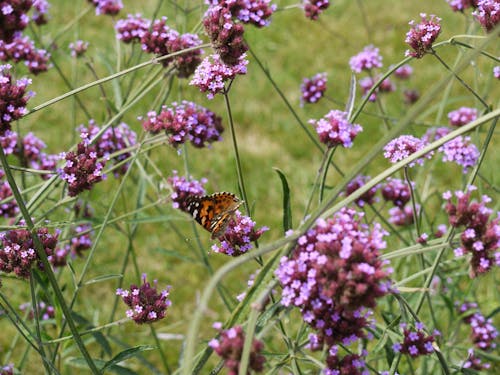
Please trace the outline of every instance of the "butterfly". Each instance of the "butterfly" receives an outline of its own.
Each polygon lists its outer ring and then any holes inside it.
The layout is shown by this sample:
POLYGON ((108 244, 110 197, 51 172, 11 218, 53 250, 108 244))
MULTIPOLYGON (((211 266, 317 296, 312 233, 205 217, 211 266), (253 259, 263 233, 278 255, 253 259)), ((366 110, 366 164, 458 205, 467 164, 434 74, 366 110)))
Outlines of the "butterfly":
POLYGON ((214 239, 223 235, 231 217, 243 202, 237 197, 234 194, 226 192, 220 192, 209 195, 199 196, 192 196, 187 199, 187 210, 200 225, 211 233, 211 238, 214 239))

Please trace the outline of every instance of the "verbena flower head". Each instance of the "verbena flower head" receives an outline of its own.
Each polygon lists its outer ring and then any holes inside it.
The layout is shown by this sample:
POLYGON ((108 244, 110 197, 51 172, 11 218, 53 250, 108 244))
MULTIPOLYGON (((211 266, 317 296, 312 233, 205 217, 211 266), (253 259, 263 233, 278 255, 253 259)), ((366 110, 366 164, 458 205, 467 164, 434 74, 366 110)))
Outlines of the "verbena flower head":
POLYGON ((458 310, 463 316, 463 321, 469 325, 471 329, 471 340, 473 344, 477 349, 488 352, 492 351, 497 348, 496 339, 499 335, 499 332, 493 324, 493 318, 486 319, 477 308, 477 304, 475 303, 465 302, 459 306, 458 310))
POLYGON ((413 20, 409 22, 411 28, 406 35, 405 41, 414 51, 407 50, 405 54, 407 56, 411 56, 419 59, 432 49, 432 45, 438 36, 441 30, 440 23, 441 19, 434 15, 427 16, 425 13, 420 13, 421 21, 418 25, 413 20))
POLYGON ((91 224, 87 223, 83 223, 78 225, 71 227, 69 235, 71 236, 69 243, 65 247, 65 251, 73 256, 83 257, 84 252, 92 248, 93 243, 92 239, 93 235, 93 229, 91 224))
POLYGON ((494 78, 499 79, 500 79, 500 66, 496 66, 493 68, 494 78))
POLYGON ((311 78, 304 78, 300 88, 301 90, 301 107, 305 103, 315 103, 319 101, 323 96, 327 88, 326 86, 327 80, 327 73, 319 73, 311 78))
POLYGON ((420 97, 418 90, 412 89, 405 89, 403 92, 405 104, 410 105, 416 102, 420 97))
POLYGON ((472 348, 471 347, 468 351, 468 355, 466 360, 463 364, 462 367, 465 369, 469 369, 478 371, 487 370, 491 368, 491 364, 486 362, 487 363, 483 363, 480 357, 477 356, 474 349, 472 348))
POLYGON ((0 368, 0 375, 14 375, 14 365, 12 364, 8 364, 1 367, 0 368))
MULTIPOLYGON (((224 365, 228 370, 228 375, 238 375, 245 339, 245 334, 241 326, 235 326, 226 330, 221 330, 220 335, 218 339, 213 339, 209 342, 209 346, 223 359, 224 365)), ((248 368, 256 372, 262 372, 264 367, 265 358, 261 353, 263 348, 263 344, 261 341, 253 338, 249 358, 248 368)))
POLYGON ((491 32, 500 22, 500 2, 497 0, 478 0, 477 3, 477 9, 472 13, 482 26, 487 32, 491 32))
POLYGON ((406 64, 401 66, 394 71, 394 75, 398 78, 404 80, 409 79, 413 73, 413 69, 410 65, 406 64))
POLYGON ((450 6, 452 10, 456 12, 457 11, 463 12, 466 8, 472 7, 476 8, 478 0, 446 0, 447 2, 450 6))
POLYGON ((71 56, 76 58, 79 57, 83 56, 87 50, 89 45, 89 43, 82 40, 77 40, 76 42, 72 42, 69 44, 69 48, 71 51, 71 56))
POLYGON ((477 119, 478 113, 477 109, 469 107, 461 107, 454 111, 448 112, 448 117, 450 125, 458 127, 465 125, 477 119))
POLYGON ((252 242, 258 240, 263 233, 270 228, 262 227, 256 230, 255 227, 256 223, 249 217, 243 215, 237 210, 234 215, 230 220, 224 233, 218 239, 221 243, 212 245, 212 251, 225 254, 231 256, 238 256, 248 251, 252 248, 252 242))
POLYGON ((455 250, 455 255, 460 257, 466 254, 470 254, 470 276, 475 277, 480 274, 488 272, 495 266, 500 266, 500 221, 498 214, 496 218, 490 219, 493 211, 485 205, 492 200, 487 195, 483 196, 481 202, 473 201, 470 200, 471 193, 477 188, 470 186, 466 192, 456 191, 454 194, 457 199, 456 205, 452 201, 453 194, 448 191, 443 194, 443 197, 447 202, 444 208, 449 216, 449 224, 455 228, 466 227, 460 236, 461 246, 455 250))
POLYGON ((368 353, 365 351, 363 351, 362 356, 355 354, 348 354, 342 357, 338 353, 338 346, 335 345, 330 348, 326 360, 326 367, 323 373, 326 375, 338 375, 342 374, 357 375, 368 375, 369 372, 365 365, 364 357, 366 357, 368 353))
POLYGON ((317 20, 320 14, 326 10, 329 6, 330 4, 329 0, 303 0, 303 6, 305 13, 306 18, 308 18, 312 20, 317 20))
MULTIPOLYGON (((384 148, 384 157, 388 159, 392 163, 396 163, 407 158, 416 152, 424 148, 426 145, 424 141, 411 135, 403 135, 390 141, 384 148)), ((417 163, 422 165, 424 161, 423 158, 420 158, 408 164, 409 167, 413 167, 417 163)), ((432 153, 428 153, 425 157, 430 158, 432 155, 432 153)))
MULTIPOLYGON (((375 84, 374 78, 370 77, 365 77, 361 79, 358 82, 360 86, 363 97, 365 97, 375 84)), ((371 93, 369 99, 367 99, 371 102, 375 102, 377 98, 377 96, 378 88, 371 93)))
POLYGON ((425 134, 421 138, 424 143, 430 143, 439 139, 443 137, 451 132, 451 129, 447 127, 432 127, 427 130, 425 134))
POLYGON ((192 196, 206 195, 206 192, 203 186, 207 183, 207 179, 203 178, 199 181, 192 179, 192 177, 189 178, 178 176, 178 172, 174 170, 171 176, 167 178, 167 182, 172 186, 173 192, 170 197, 172 204, 173 208, 188 212, 187 208, 188 202, 188 198, 192 196))
POLYGON ((348 113, 338 110, 332 110, 319 120, 309 120, 309 123, 314 126, 321 142, 325 144, 330 148, 340 145, 347 148, 351 147, 357 134, 363 130, 359 124, 352 124, 348 122, 348 113))
POLYGON ((126 305, 127 305, 131 308, 126 312, 127 317, 133 319, 137 324, 152 323, 162 319, 165 317, 167 308, 171 305, 171 301, 167 298, 169 297, 170 286, 169 286, 158 294, 157 287, 157 280, 154 280, 153 287, 146 279, 146 274, 142 274, 142 286, 131 285, 129 290, 117 289, 116 294, 122 298, 126 305))
POLYGON ((470 136, 459 136, 446 143, 437 150, 443 154, 442 162, 453 162, 463 167, 463 174, 467 173, 469 168, 475 166, 479 158, 480 153, 476 146, 472 142, 470 136))
MULTIPOLYGON (((24 278, 28 278, 32 267, 38 262, 38 266, 41 267, 32 236, 29 230, 25 229, 16 229, 0 233, 0 240, 1 244, 0 253, 0 271, 7 273, 13 272, 18 276, 24 278)), ((58 232, 54 235, 50 234, 47 228, 42 227, 37 230, 37 235, 47 255, 49 256, 54 253, 58 240, 58 232)))
POLYGON ((2 147, 5 154, 8 155, 15 153, 17 149, 18 135, 16 132, 10 130, 6 130, 3 135, 0 135, 0 146, 2 147))
MULTIPOLYGON (((39 317, 40 320, 45 321, 55 318, 55 310, 53 306, 48 304, 43 301, 40 301, 37 308, 39 317)), ((22 312, 28 312, 28 319, 34 319, 34 312, 32 308, 32 302, 27 302, 20 305, 19 308, 22 312)))
MULTIPOLYGON (((369 176, 359 175, 352 180, 347 184, 345 192, 347 197, 367 183, 372 177, 369 176)), ((355 202, 359 207, 364 207, 365 203, 370 205, 376 202, 375 195, 380 185, 376 185, 373 187, 358 198, 355 202)))
POLYGON ((360 73, 364 70, 369 71, 375 68, 381 68, 383 64, 382 63, 382 57, 379 52, 379 48, 374 47, 373 45, 369 45, 364 48, 363 51, 357 54, 350 58, 349 64, 352 71, 356 73, 360 73))
POLYGON ((94 184, 101 181, 103 178, 102 170, 106 161, 99 161, 95 145, 90 147, 88 136, 86 133, 81 133, 82 142, 78 143, 76 151, 71 151, 63 155, 63 158, 67 161, 63 169, 58 171, 60 176, 68 185, 68 195, 73 197, 86 190, 91 190, 94 184))
MULTIPOLYGON (((122 122, 117 125, 109 127, 104 131, 94 143, 98 158, 103 158, 107 160, 113 155, 111 154, 120 153, 112 158, 114 165, 122 164, 114 170, 114 176, 117 178, 127 172, 130 162, 121 163, 131 157, 131 152, 119 152, 137 144, 137 135, 126 123, 122 122)), ((89 140, 95 138, 97 134, 101 131, 101 127, 97 126, 94 120, 90 120, 88 127, 80 126, 79 129, 80 133, 85 134, 89 140)))
POLYGON ((134 15, 128 14, 126 19, 121 19, 117 21, 115 25, 116 35, 117 38, 125 43, 129 43, 140 42, 142 38, 149 29, 151 24, 151 21, 143 18, 141 14, 138 13, 134 15))
POLYGON ((46 148, 46 144, 42 140, 37 137, 31 132, 29 132, 24 137, 21 142, 21 149, 16 151, 16 153, 21 160, 23 165, 32 165, 32 162, 38 161, 41 153, 44 148, 46 148))
MULTIPOLYGON (((413 209, 411 205, 407 205, 403 207, 396 206, 390 209, 389 212, 390 217, 389 218, 389 222, 397 226, 408 226, 414 223, 414 214, 413 209)), ((417 214, 421 206, 417 205, 417 214)))
POLYGON ((96 15, 110 15, 112 16, 118 14, 121 9, 123 8, 123 4, 121 0, 89 0, 96 8, 96 15))
MULTIPOLYGON (((361 222, 364 214, 351 209, 344 208, 328 220, 318 219, 315 226, 297 240, 297 246, 292 254, 291 258, 283 257, 275 273, 283 288, 281 303, 286 306, 295 306, 300 308, 304 321, 313 327, 318 333, 315 342, 320 343, 325 342, 330 346, 339 342, 348 343, 364 336, 362 329, 368 325, 368 318, 371 313, 368 309, 376 306, 376 300, 390 291, 389 278, 390 270, 384 270, 385 263, 379 257, 379 251, 387 246, 383 238, 387 234, 377 222, 370 228, 361 222)), ((310 347, 318 349, 319 345, 314 344, 310 347)))
POLYGON ((49 62, 50 54, 45 50, 36 48, 33 41, 28 36, 24 36, 21 34, 16 34, 10 44, 0 40, 0 59, 4 61, 12 61, 16 63, 23 61, 28 68, 30 72, 36 75, 42 72, 47 71, 50 65, 49 62))
POLYGON ((25 29, 29 21, 29 17, 26 13, 30 10, 33 4, 33 0, 18 0, 14 1, 0 1, 0 40, 10 42, 14 35, 25 29))
POLYGON ((209 7, 203 18, 203 24, 206 32, 215 50, 223 63, 229 66, 239 65, 242 57, 248 49, 243 37, 244 29, 243 25, 234 22, 231 12, 228 8, 216 5, 209 7))
MULTIPOLYGON (((173 57, 173 63, 177 71, 177 76, 180 78, 187 78, 192 75, 196 68, 201 63, 201 55, 204 53, 202 49, 196 49, 173 57)), ((201 45, 203 41, 195 34, 190 34, 189 33, 180 35, 173 39, 168 41, 167 44, 168 53, 172 53, 201 45)))
MULTIPOLYGON (((175 30, 166 25, 167 17, 163 17, 154 22, 150 29, 146 30, 141 37, 141 43, 143 51, 161 56, 169 54, 169 50, 168 47, 169 43, 179 38, 179 33, 175 30)), ((172 61, 172 57, 161 61, 164 66, 168 66, 172 61)))
POLYGON ((270 4, 270 0, 207 0, 206 3, 211 6, 219 6, 227 8, 231 12, 232 16, 236 18, 243 23, 248 24, 252 24, 258 27, 268 26, 270 23, 270 18, 277 7, 275 4, 270 4))
POLYGON ((12 66, 8 65, 0 65, 0 136, 5 134, 6 131, 11 129, 11 122, 19 119, 27 113, 26 104, 32 95, 26 92, 26 88, 31 83, 31 79, 24 78, 14 81, 9 72, 12 66))
MULTIPOLYGON (((8 199, 7 201, 0 204, 0 216, 6 218, 12 218, 16 216, 19 212, 19 208, 16 201, 13 196, 13 194, 8 181, 0 181, 0 201, 8 199)), ((5 174, 3 170, 0 169, 0 179, 3 179, 5 174)))
POLYGON ((411 194, 410 187, 407 183, 399 179, 388 178, 386 183, 382 188, 382 195, 384 200, 392 202, 396 206, 401 208, 405 206, 409 202, 411 198, 411 194))
POLYGON ((209 110, 192 102, 186 101, 179 103, 173 102, 170 107, 164 106, 159 114, 153 111, 148 112, 147 117, 142 124, 144 129, 155 134, 162 130, 166 132, 170 144, 175 147, 188 141, 196 148, 208 147, 211 143, 222 140, 221 135, 224 130, 222 126, 221 118, 209 110))
POLYGON ((435 340, 435 334, 427 335, 424 331, 423 324, 419 323, 415 323, 415 330, 410 330, 406 324, 401 324, 403 331, 404 339, 402 343, 397 343, 393 345, 393 350, 399 353, 408 354, 412 357, 417 357, 423 355, 428 355, 434 353, 434 348, 432 344, 435 340))
POLYGON ((201 92, 207 92, 207 98, 212 100, 216 93, 224 92, 226 81, 232 80, 238 75, 243 75, 247 73, 247 67, 248 61, 245 54, 241 56, 238 64, 232 66, 228 65, 221 61, 219 55, 215 54, 205 58, 196 69, 193 77, 189 84, 198 87, 201 92))
POLYGON ((31 17, 34 22, 38 25, 42 25, 47 23, 47 18, 48 12, 50 5, 47 0, 34 0, 33 3, 33 7, 34 9, 32 17, 31 17))

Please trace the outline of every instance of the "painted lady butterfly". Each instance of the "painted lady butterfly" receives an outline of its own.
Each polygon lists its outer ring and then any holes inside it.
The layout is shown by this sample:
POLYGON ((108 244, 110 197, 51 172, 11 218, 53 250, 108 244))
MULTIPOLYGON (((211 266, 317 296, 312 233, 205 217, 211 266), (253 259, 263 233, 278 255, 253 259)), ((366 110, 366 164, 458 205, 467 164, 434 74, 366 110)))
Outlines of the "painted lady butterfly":
POLYGON ((226 192, 219 192, 211 195, 199 196, 192 196, 187 199, 187 210, 200 225, 211 233, 211 238, 214 239, 223 235, 230 219, 238 208, 243 202, 237 197, 234 194, 226 192))

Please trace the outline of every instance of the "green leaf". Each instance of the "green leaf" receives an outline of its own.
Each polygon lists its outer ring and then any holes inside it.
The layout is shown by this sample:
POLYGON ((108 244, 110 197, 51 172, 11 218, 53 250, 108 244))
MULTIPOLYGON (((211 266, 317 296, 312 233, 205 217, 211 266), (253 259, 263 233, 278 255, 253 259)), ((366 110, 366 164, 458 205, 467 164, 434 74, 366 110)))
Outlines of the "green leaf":
POLYGON ((133 357, 137 355, 137 354, 141 352, 155 349, 155 347, 148 345, 141 345, 135 347, 129 348, 119 353, 105 364, 102 368, 103 373, 106 369, 107 369, 131 357, 133 357))
POLYGON ((292 228, 292 214, 291 210, 290 191, 288 183, 285 175, 281 170, 277 168, 273 168, 278 174, 280 178, 282 183, 283 195, 283 228, 285 232, 292 228))

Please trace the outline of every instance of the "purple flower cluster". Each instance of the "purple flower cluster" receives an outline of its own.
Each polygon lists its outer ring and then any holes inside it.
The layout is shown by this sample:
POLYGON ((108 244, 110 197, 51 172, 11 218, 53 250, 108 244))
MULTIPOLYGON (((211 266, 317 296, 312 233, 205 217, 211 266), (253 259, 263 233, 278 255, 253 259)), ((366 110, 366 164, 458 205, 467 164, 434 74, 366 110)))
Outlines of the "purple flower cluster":
POLYGON ((47 23, 47 15, 50 5, 47 0, 34 0, 33 3, 33 7, 34 9, 32 17, 31 17, 34 22, 38 25, 42 25, 47 23))
MULTIPOLYGON (((0 181, 0 201, 8 200, 0 204, 0 216, 7 218, 13 218, 19 213, 19 209, 17 203, 14 198, 13 194, 8 181, 0 181)), ((0 169, 0 180, 4 178, 5 174, 3 170, 0 169)))
POLYGON ((306 103, 315 103, 319 101, 323 96, 327 88, 326 86, 327 80, 327 73, 319 73, 311 78, 304 78, 303 82, 300 87, 301 91, 301 107, 306 103))
POLYGON ((465 125, 477 119, 478 113, 477 109, 468 107, 462 107, 454 111, 448 112, 448 117, 450 125, 458 127, 465 125))
POLYGON ((33 41, 27 36, 22 36, 22 34, 16 34, 13 40, 8 43, 0 39, 0 60, 7 62, 8 61, 12 61, 16 63, 24 61, 30 72, 36 75, 40 73, 48 70, 50 54, 45 50, 36 48, 33 41))
POLYGON ((457 204, 452 203, 452 194, 449 190, 443 194, 443 198, 447 201, 445 209, 449 217, 449 221, 450 225, 456 228, 466 227, 460 237, 462 245, 454 250, 456 256, 462 256, 468 253, 471 254, 470 267, 470 276, 473 278, 480 274, 488 272, 494 266, 500 266, 500 230, 500 216, 490 220, 493 210, 485 206, 492 200, 485 194, 480 202, 470 200, 471 193, 477 188, 470 186, 466 192, 456 191, 454 195, 457 199, 457 204))
MULTIPOLYGON (((224 365, 228 370, 228 375, 237 375, 239 372, 239 368, 245 340, 245 334, 241 326, 235 326, 226 330, 221 330, 221 324, 217 323, 213 326, 221 331, 218 339, 212 339, 208 345, 224 360, 224 365)), ((262 372, 264 367, 265 358, 261 353, 263 348, 263 344, 261 341, 254 338, 252 342, 249 358, 248 368, 256 372, 262 372)))
POLYGON ((431 14, 429 19, 425 13, 420 13, 421 21, 418 25, 414 20, 409 22, 411 29, 407 32, 405 41, 414 51, 407 50, 405 54, 407 56, 411 56, 417 58, 421 58, 432 49, 432 45, 438 36, 441 30, 440 22, 441 18, 431 14))
POLYGON ((297 245, 291 257, 283 257, 275 273, 283 288, 281 303, 285 306, 295 306, 300 308, 304 321, 318 332, 310 337, 310 349, 319 350, 325 342, 329 348, 340 342, 347 345, 364 336, 363 330, 369 323, 372 308, 376 307, 377 299, 390 292, 389 270, 383 270, 385 263, 379 257, 379 251, 387 245, 382 239, 387 234, 377 222, 372 229, 362 223, 363 214, 351 209, 344 208, 328 220, 318 219, 315 226, 297 240, 297 245))
POLYGON ((413 69, 410 65, 406 64, 398 68, 394 71, 394 75, 398 78, 404 80, 409 79, 413 73, 413 69))
POLYGON ((365 366, 365 362, 363 358, 367 356, 368 352, 364 349, 362 355, 352 354, 348 354, 343 357, 339 356, 338 350, 338 346, 335 345, 330 348, 326 360, 326 364, 327 366, 324 371, 324 375, 339 375, 343 374, 356 375, 369 375, 369 372, 365 366))
POLYGON ((89 43, 82 40, 78 40, 75 42, 71 42, 69 45, 70 52, 71 56, 75 58, 83 56, 87 50, 89 45, 89 43))
MULTIPOLYGON (((127 171, 130 163, 123 163, 123 161, 128 159, 132 156, 131 152, 121 152, 121 151, 137 144, 137 135, 126 123, 122 122, 116 126, 108 127, 98 138, 94 143, 98 158, 103 158, 107 160, 113 155, 119 153, 115 156, 112 159, 117 168, 114 169, 114 175, 117 179, 120 175, 124 175, 127 171)), ((80 126, 79 130, 81 134, 85 134, 85 137, 89 139, 94 139, 101 130, 101 128, 97 126, 94 120, 90 120, 88 127, 80 126)))
MULTIPOLYGON (((347 184, 345 192, 347 197, 353 193, 364 185, 372 178, 369 176, 359 175, 352 180, 347 184)), ((364 207, 365 204, 371 205, 376 202, 375 195, 380 185, 376 185, 359 197, 355 202, 359 207, 364 207)))
MULTIPOLYGON (((42 301, 40 301, 37 308, 39 317, 40 320, 45 321, 50 319, 54 319, 55 315, 55 308, 52 306, 42 301)), ((28 318, 30 319, 34 319, 34 312, 32 308, 32 304, 30 302, 26 302, 19 306, 20 310, 24 312, 28 310, 28 318)))
POLYGON ((17 148, 18 134, 15 132, 10 130, 6 130, 3 135, 0 135, 0 146, 3 148, 5 155, 9 155, 15 153, 17 148))
POLYGON ((470 136, 459 136, 446 143, 437 150, 443 153, 442 162, 454 162, 459 165, 463 166, 463 174, 467 173, 468 169, 476 164, 479 158, 480 153, 476 146, 472 142, 470 136))
POLYGON ((160 293, 157 292, 157 280, 154 280, 152 287, 146 280, 146 274, 142 274, 142 285, 139 287, 133 284, 130 286, 130 290, 117 289, 116 294, 122 298, 126 305, 127 305, 131 308, 126 312, 127 317, 133 319, 137 324, 152 323, 162 319, 165 317, 167 308, 171 305, 171 301, 168 298, 170 289, 170 285, 160 293))
POLYGON ((128 14, 126 19, 121 19, 117 21, 115 25, 115 29, 117 34, 117 38, 125 43, 140 42, 142 38, 148 31, 151 25, 151 21, 143 18, 139 13, 135 15, 128 14))
POLYGON ((238 64, 231 66, 224 63, 216 53, 203 59, 196 69, 193 77, 189 84, 198 87, 201 92, 207 92, 207 98, 212 99, 219 92, 225 93, 225 83, 234 79, 238 75, 243 75, 247 73, 247 67, 248 61, 244 53, 240 58, 238 64))
POLYGON ((477 5, 478 0, 446 0, 448 4, 449 4, 453 11, 458 11, 462 12, 467 8, 474 7, 474 9, 477 5))
POLYGON ((405 89, 403 92, 404 98, 404 102, 408 105, 410 105, 416 102, 420 97, 418 90, 412 89, 405 89))
MULTIPOLYGON (((38 255, 35 249, 34 242, 31 233, 26 229, 15 229, 0 233, 0 240, 1 244, 0 253, 0 271, 7 273, 14 272, 18 277, 27 278, 30 276, 30 271, 33 265, 38 262, 38 266, 41 268, 38 255)), ((42 227, 38 229, 37 234, 48 257, 55 253, 59 233, 57 232, 53 235, 49 233, 47 228, 42 227)))
POLYGON ((330 4, 329 0, 303 0, 303 6, 305 13, 306 18, 308 18, 312 20, 317 20, 320 14, 328 8, 330 4))
MULTIPOLYGON (((397 226, 408 226, 414 223, 414 216, 413 209, 411 205, 407 205, 403 207, 396 206, 388 210, 390 215, 389 222, 397 226)), ((417 203, 416 207, 417 209, 417 214, 420 210, 420 207, 417 203)))
POLYGON ((347 148, 351 147, 357 134, 363 130, 359 124, 352 124, 348 122, 348 113, 338 110, 332 110, 319 120, 309 120, 309 123, 316 127, 315 128, 321 142, 325 144, 330 148, 340 145, 347 148))
MULTIPOLYGON (((384 157, 388 159, 392 163, 396 163, 407 158, 414 153, 422 149, 426 146, 426 142, 418 138, 411 135, 403 135, 390 141, 384 148, 384 157)), ((413 167, 417 163, 422 165, 424 161, 423 157, 416 160, 408 164, 409 167, 413 167)), ((429 153, 424 156, 430 158, 433 153, 429 153)))
POLYGON ((495 66, 493 69, 494 78, 499 79, 500 79, 500 66, 495 66))
MULTIPOLYGON (((142 49, 147 52, 160 56, 169 54, 168 44, 179 37, 179 33, 175 30, 166 25, 167 17, 164 16, 153 23, 150 30, 146 30, 141 37, 142 49)), ((162 60, 163 66, 168 66, 172 59, 162 60)))
POLYGON ((396 206, 401 208, 405 206, 409 202, 411 198, 411 194, 410 187, 407 183, 399 179, 388 178, 386 183, 382 188, 382 195, 384 200, 392 202, 396 206))
POLYGON ((258 240, 263 233, 269 229, 268 227, 262 227, 255 231, 255 222, 250 217, 242 215, 239 211, 236 211, 233 217, 229 221, 226 229, 222 235, 217 239, 220 241, 220 245, 214 244, 212 247, 212 251, 225 254, 231 256, 238 256, 248 251, 252 248, 251 242, 258 240))
POLYGON ((31 8, 33 4, 33 0, 16 0, 14 1, 10 0, 8 1, 0 1, 0 40, 9 42, 13 39, 14 35, 25 29, 29 21, 29 17, 27 13, 31 8))
POLYGON ((374 47, 373 45, 369 45, 364 48, 363 51, 351 57, 349 63, 352 71, 356 73, 360 73, 364 70, 369 71, 375 68, 381 68, 383 64, 382 63, 382 57, 379 52, 379 48, 374 47))
POLYGON ((500 22, 500 2, 497 0, 478 0, 477 3, 477 9, 472 13, 486 31, 489 32, 493 31, 500 22))
POLYGON ((24 78, 14 81, 9 71, 12 67, 8 65, 0 65, 0 135, 3 136, 7 130, 11 130, 11 122, 19 119, 27 113, 26 104, 32 95, 31 93, 27 93, 26 90, 27 86, 32 83, 30 79, 24 78))
POLYGON ((93 232, 92 225, 88 223, 82 223, 71 228, 70 233, 71 238, 69 243, 65 246, 64 250, 66 254, 70 254, 73 256, 83 256, 83 252, 89 250, 92 246, 92 240, 93 232))
POLYGON ((402 343, 397 343, 393 345, 393 350, 399 353, 408 354, 412 357, 418 357, 418 356, 431 354, 434 352, 434 348, 432 344, 435 340, 435 336, 439 336, 439 332, 435 331, 432 335, 427 335, 424 331, 425 327, 422 323, 418 322, 415 325, 415 330, 411 330, 405 322, 400 325, 403 330, 404 339, 402 343))
POLYGON ((41 150, 47 147, 45 143, 31 132, 23 138, 14 151, 14 155, 19 158, 21 165, 30 167, 31 168, 42 171, 48 171, 40 175, 43 179, 48 179, 51 174, 50 172, 55 171, 57 162, 59 158, 57 155, 47 154, 41 150))
POLYGON ((271 0, 207 0, 206 3, 212 7, 217 6, 225 7, 231 12, 232 16, 236 18, 243 23, 248 24, 252 24, 257 27, 264 27, 270 25, 270 19, 277 6, 274 4, 269 5, 271 0))
POLYGON ((109 15, 113 16, 119 13, 119 11, 123 8, 123 4, 121 0, 87 0, 90 2, 96 7, 96 15, 109 15))
POLYGON ((171 176, 167 178, 167 182, 171 185, 173 192, 170 197, 172 204, 173 208, 188 212, 187 208, 188 202, 188 198, 192 196, 205 195, 206 192, 203 186, 207 183, 207 179, 203 178, 200 181, 194 180, 191 178, 182 177, 178 176, 178 172, 174 170, 171 176))
POLYGON ((153 111, 148 112, 147 117, 142 124, 144 129, 154 134, 164 130, 168 136, 169 143, 173 146, 176 147, 189 141, 194 147, 201 148, 221 139, 221 134, 224 130, 221 122, 221 118, 209 110, 192 102, 186 101, 179 103, 174 102, 170 107, 164 106, 159 114, 153 111))
POLYGON ((477 310, 478 306, 477 303, 471 302, 465 302, 458 307, 459 313, 463 315, 463 321, 471 326, 471 339, 473 344, 477 349, 488 352, 492 351, 497 348, 496 339, 500 334, 493 324, 492 318, 486 319, 482 313, 477 310))
MULTIPOLYGON (((375 102, 377 98, 377 94, 380 93, 392 92, 396 89, 394 84, 389 78, 385 78, 380 84, 371 94, 368 100, 372 102, 375 102)), ((359 84, 361 88, 363 94, 365 97, 379 79, 378 75, 375 78, 371 77, 365 77, 359 80, 359 84)))
POLYGON ((0 367, 0 375, 14 375, 14 365, 12 364, 7 364, 7 365, 0 367))
POLYGON ((75 196, 85 190, 91 190, 94 184, 101 181, 103 178, 102 170, 105 163, 104 161, 100 162, 97 155, 96 147, 90 145, 90 141, 87 133, 81 133, 82 142, 78 143, 76 151, 71 151, 65 154, 63 152, 62 157, 66 160, 66 164, 63 169, 58 171, 60 176, 68 185, 68 196, 75 196))

